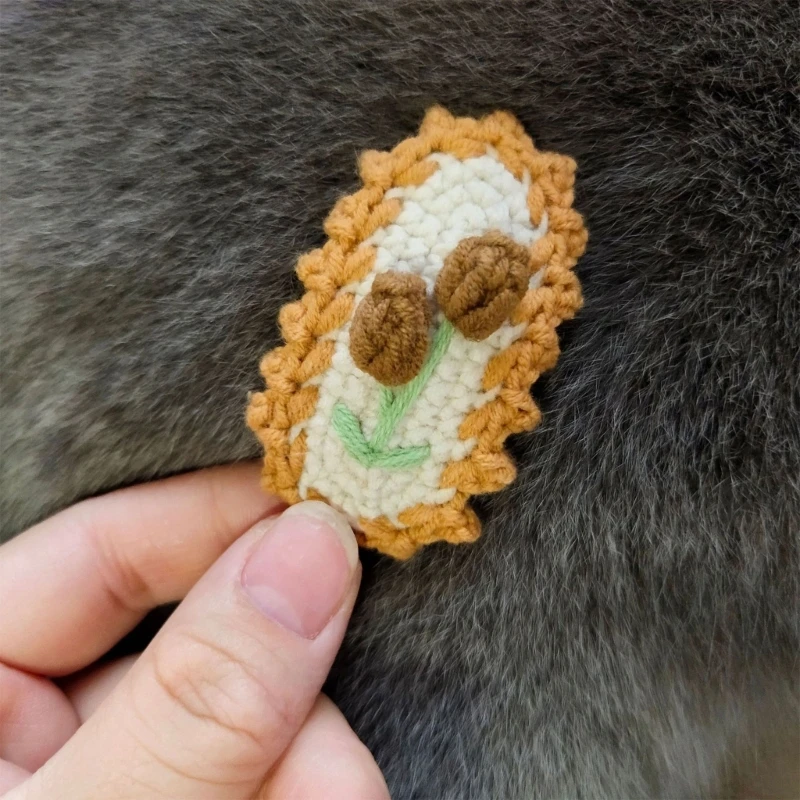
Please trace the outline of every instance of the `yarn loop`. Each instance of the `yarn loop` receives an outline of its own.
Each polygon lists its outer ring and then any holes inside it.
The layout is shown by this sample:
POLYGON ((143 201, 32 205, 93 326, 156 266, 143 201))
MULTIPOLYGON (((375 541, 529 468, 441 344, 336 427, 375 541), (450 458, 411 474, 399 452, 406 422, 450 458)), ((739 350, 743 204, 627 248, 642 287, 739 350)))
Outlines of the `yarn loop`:
POLYGON ((485 235, 462 240, 446 259, 435 285, 436 298, 443 313, 466 338, 475 341, 483 340, 500 327, 518 305, 527 290, 530 276, 530 254, 528 249, 499 231, 491 231, 485 235))
POLYGON ((426 294, 426 284, 420 276, 409 273, 387 272, 376 275, 370 293, 361 301, 354 315, 350 333, 350 352, 356 366, 386 386, 399 386, 408 382, 419 372, 425 360, 429 342, 428 330, 431 322, 431 314, 426 294))

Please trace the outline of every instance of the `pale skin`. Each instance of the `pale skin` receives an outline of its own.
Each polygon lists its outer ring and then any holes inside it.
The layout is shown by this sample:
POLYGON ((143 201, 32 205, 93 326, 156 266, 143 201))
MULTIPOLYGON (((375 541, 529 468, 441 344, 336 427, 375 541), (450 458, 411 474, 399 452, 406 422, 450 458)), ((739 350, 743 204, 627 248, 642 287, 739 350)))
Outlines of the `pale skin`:
POLYGON ((387 800, 389 791, 374 760, 335 706, 320 691, 347 626, 361 575, 355 538, 343 519, 321 503, 303 503, 285 513, 280 501, 259 491, 257 465, 245 464, 211 469, 125 489, 78 504, 37 525, 0 548, 0 792, 10 800, 138 798, 273 798, 283 800, 387 800), (153 607, 181 600, 176 611, 142 654, 98 667, 92 666, 153 607))

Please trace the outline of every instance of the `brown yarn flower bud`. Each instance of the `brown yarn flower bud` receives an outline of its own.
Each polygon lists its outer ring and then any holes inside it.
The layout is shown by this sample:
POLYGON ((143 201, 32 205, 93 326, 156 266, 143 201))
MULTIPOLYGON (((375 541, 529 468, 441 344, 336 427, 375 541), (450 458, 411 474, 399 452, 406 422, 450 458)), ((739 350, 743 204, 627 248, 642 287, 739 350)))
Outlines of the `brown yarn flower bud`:
POLYGON ((359 304, 354 315, 350 331, 350 353, 357 367, 387 386, 398 386, 408 382, 419 373, 428 352, 431 317, 424 280, 419 275, 389 271, 376 276, 370 292, 359 304))
POLYGON ((482 236, 463 239, 447 257, 435 285, 435 296, 444 315, 467 339, 478 341, 484 339, 499 328, 515 309, 527 290, 530 277, 530 256, 527 248, 498 231, 491 231, 482 236))

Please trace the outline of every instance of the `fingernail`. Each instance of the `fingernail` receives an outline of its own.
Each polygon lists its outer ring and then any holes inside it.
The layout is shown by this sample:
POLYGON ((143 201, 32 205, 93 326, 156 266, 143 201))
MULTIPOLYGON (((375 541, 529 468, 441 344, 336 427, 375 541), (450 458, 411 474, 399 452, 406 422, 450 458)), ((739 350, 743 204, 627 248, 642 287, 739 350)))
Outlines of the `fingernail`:
POLYGON ((242 584, 251 601, 264 615, 291 631, 312 640, 319 634, 341 605, 358 561, 358 547, 352 530, 342 516, 322 502, 307 501, 288 508, 265 535, 249 558, 242 573, 242 584))

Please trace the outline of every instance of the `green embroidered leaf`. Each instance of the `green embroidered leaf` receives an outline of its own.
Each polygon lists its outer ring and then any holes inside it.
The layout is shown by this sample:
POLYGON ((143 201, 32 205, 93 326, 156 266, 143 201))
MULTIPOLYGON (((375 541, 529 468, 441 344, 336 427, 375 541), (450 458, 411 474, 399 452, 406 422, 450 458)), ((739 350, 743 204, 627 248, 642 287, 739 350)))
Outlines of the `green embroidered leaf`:
POLYGON ((423 445, 421 446, 416 446, 397 448, 380 452, 374 452, 371 459, 371 466, 387 469, 411 469, 421 464, 429 457, 431 449, 429 445, 423 445))
POLYGON ((344 403, 339 402, 334 407, 331 419, 332 426, 342 442, 349 455, 364 466, 370 466, 369 462, 373 451, 363 434, 359 420, 344 403))
POLYGON ((425 461, 430 456, 430 446, 426 445, 380 450, 374 449, 364 437, 359 420, 341 401, 334 406, 331 421, 334 429, 351 457, 366 468, 401 469, 411 469, 425 461))

